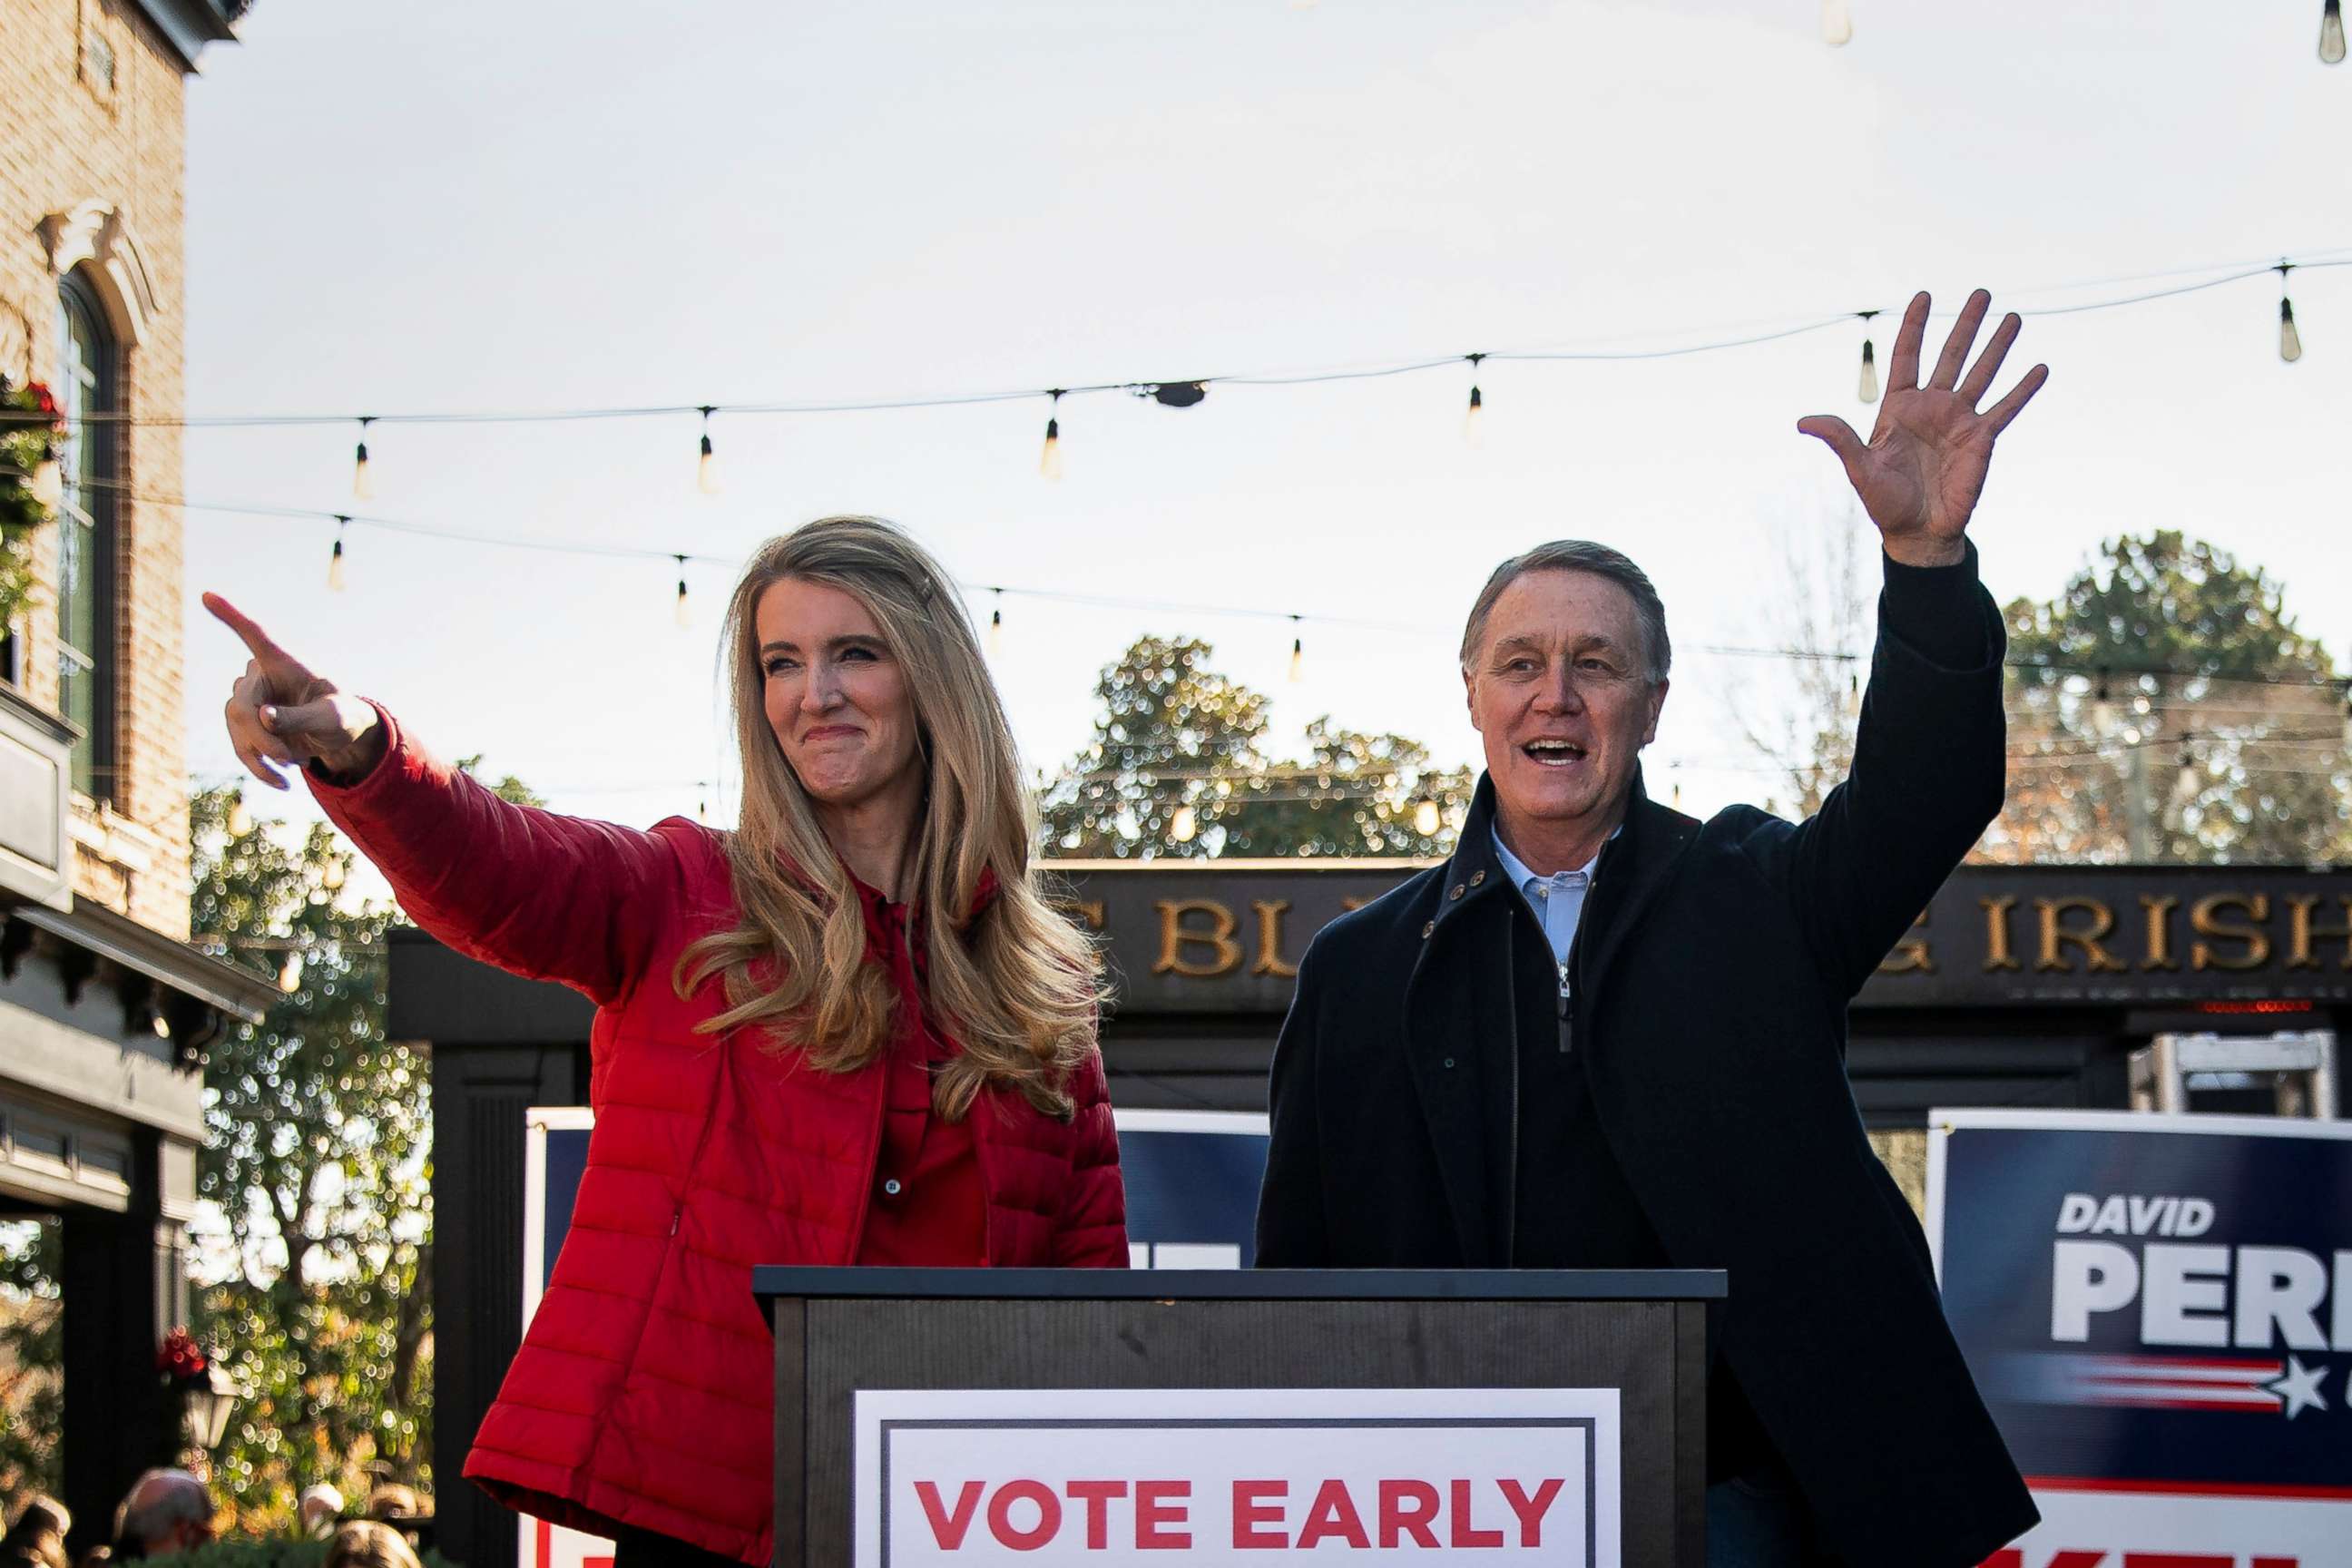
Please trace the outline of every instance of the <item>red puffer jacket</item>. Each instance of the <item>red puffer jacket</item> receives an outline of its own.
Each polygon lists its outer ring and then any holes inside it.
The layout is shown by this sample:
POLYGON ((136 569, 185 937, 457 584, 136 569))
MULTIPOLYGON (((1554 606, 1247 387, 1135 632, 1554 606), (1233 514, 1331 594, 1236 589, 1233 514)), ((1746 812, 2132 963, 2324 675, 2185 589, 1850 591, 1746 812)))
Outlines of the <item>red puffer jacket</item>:
MULTIPOLYGON (((328 816, 382 868, 411 917, 450 946, 518 973, 565 983, 594 1000, 591 1100, 597 1117, 568 1236, 523 1342, 464 1469, 509 1507, 604 1534, 618 1521, 763 1565, 771 1559, 772 1344, 749 1287, 753 1264, 846 1265, 855 1258, 881 1136, 885 1073, 818 1073, 742 1030, 714 1037, 691 1029, 723 1007, 716 979, 681 1001, 669 977, 688 941, 734 922, 731 883, 717 833, 675 817, 646 833, 512 805, 417 748, 386 713, 390 754, 355 787, 311 784, 328 816)), ((987 1090, 971 1114, 992 1266, 1125 1267, 1128 1254, 1115 1136, 1098 1057, 1074 1085, 1078 1110, 1067 1124, 1034 1110, 1016 1093, 987 1090)), ((909 994, 899 1016, 919 1021, 920 1003, 909 994)))

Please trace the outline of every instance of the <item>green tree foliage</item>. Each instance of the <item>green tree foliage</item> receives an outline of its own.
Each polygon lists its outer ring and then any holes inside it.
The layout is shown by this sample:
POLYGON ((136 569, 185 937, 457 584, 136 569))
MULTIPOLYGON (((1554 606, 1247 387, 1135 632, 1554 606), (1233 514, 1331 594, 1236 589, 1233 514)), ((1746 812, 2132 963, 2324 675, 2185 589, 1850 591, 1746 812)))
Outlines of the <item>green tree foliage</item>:
POLYGON ((213 788, 191 803, 196 879, 191 918, 196 940, 235 958, 277 969, 285 995, 258 1026, 239 1027, 212 1047, 206 1073, 208 1140, 199 1167, 199 1194, 216 1208, 219 1231, 198 1236, 200 1258, 215 1277, 197 1292, 196 1330, 249 1390, 215 1463, 215 1485, 248 1529, 282 1522, 302 1486, 323 1480, 362 1496, 372 1463, 398 1479, 430 1484, 430 1089, 425 1060, 383 1037, 385 909, 358 906, 338 891, 352 862, 328 826, 315 825, 296 843, 285 830, 226 831, 236 791, 213 788))
POLYGON ((32 1494, 62 1491, 61 1458, 57 1440, 62 1425, 62 1312, 58 1286, 59 1228, 53 1221, 0 1225, 0 1512, 11 1521, 32 1494))
POLYGON ((2051 601, 2017 600, 2006 609, 2011 638, 2011 785, 2009 806, 1987 847, 2003 858, 2181 862, 2313 862, 2352 848, 2344 826, 2352 799, 2352 771, 2347 768, 2346 691, 2325 648, 2294 624, 2278 581, 2208 543, 2170 531, 2115 539, 2051 601))
POLYGON ((1268 698, 1211 668, 1212 646, 1200 638, 1143 637, 1103 671, 1096 688, 1100 709, 1094 739, 1043 792, 1040 805, 1046 853, 1060 858, 1131 858, 1227 856, 1435 856, 1444 853, 1469 798, 1473 780, 1466 770, 1437 770, 1422 743, 1401 736, 1344 731, 1322 717, 1308 726, 1304 760, 1276 759, 1267 748, 1268 698))

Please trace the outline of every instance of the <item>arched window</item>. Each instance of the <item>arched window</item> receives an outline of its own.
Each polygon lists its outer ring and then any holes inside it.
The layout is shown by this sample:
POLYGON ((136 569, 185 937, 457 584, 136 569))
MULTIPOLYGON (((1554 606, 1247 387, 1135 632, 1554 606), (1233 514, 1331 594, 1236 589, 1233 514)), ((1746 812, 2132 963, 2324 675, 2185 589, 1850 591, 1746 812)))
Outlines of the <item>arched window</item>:
POLYGON ((54 390, 67 416, 58 557, 58 710, 82 730, 71 753, 72 784, 93 798, 116 798, 114 721, 116 520, 121 500, 121 430, 111 416, 119 412, 117 347, 98 297, 78 269, 67 275, 60 287, 59 366, 54 390))

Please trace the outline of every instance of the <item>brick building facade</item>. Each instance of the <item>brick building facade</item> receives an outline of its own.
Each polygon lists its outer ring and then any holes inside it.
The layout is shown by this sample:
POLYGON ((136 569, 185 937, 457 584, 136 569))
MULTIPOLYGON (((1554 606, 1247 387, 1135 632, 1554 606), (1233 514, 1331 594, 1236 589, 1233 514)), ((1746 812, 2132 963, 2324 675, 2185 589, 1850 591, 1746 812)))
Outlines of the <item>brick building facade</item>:
POLYGON ((175 1458, 179 1414, 154 1374, 154 1350, 165 1329, 186 1321, 185 1226, 194 1212, 205 1046, 237 1018, 258 1019, 273 988, 188 947, 191 879, 182 685, 183 581, 180 495, 186 307, 184 226, 184 86, 207 44, 227 40, 247 0, 7 0, 0 37, 0 375, 49 385, 68 415, 56 517, 32 536, 36 592, 0 641, 0 1218, 44 1217, 59 1226, 64 1349, 63 1486, 79 1545, 104 1538, 115 1504, 142 1467, 175 1458))

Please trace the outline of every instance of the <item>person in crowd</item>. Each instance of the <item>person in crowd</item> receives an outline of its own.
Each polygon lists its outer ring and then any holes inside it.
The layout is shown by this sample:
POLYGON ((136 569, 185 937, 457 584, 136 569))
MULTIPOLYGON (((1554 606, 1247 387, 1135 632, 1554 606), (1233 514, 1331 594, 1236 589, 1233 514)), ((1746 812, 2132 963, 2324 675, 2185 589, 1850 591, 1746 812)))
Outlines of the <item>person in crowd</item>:
POLYGON ((2021 323, 2007 316, 1972 366, 1965 364, 1990 301, 1979 291, 1965 306, 1924 386, 1918 374, 1929 300, 1912 300, 1895 342, 1876 427, 1867 444, 1834 417, 1802 421, 1841 460, 1885 546, 1880 628, 1849 777, 1808 821, 1790 824, 1742 805, 1699 823, 1648 798, 1638 764, 1667 696, 1671 653, 1663 605, 1647 575, 1614 548, 1577 540, 1539 546, 1499 566, 1469 613, 1459 665, 1487 766, 1452 858, 1324 929, 1307 952, 1271 1070, 1271 1147, 1257 1221, 1257 1262, 1269 1267, 1723 1268, 1729 1271, 1707 1413, 1706 1561, 1714 1568, 1774 1568, 1833 1561, 1849 1568, 1966 1568, 2032 1526, 2037 1513, 1954 1344, 1919 1224, 1870 1147, 1843 1070, 1845 1005, 1999 811, 2004 795, 2003 627, 1966 535, 1996 439, 2047 378, 2040 365, 1979 412, 2021 323))
POLYGON ((1022 777, 1003 708, 952 582, 906 532, 876 519, 836 516, 808 524, 760 548, 732 594, 722 632, 744 781, 740 822, 724 833, 674 817, 645 832, 514 805, 432 755, 382 706, 344 694, 217 595, 205 600, 253 655, 225 710, 237 756, 266 784, 298 767, 329 816, 378 867, 417 923, 457 949, 521 974, 566 983, 599 1005, 592 1037, 593 1131, 570 1232, 521 1347, 464 1470, 509 1506, 615 1539, 620 1567, 771 1558, 771 1339, 751 1292, 751 1264, 1124 1267, 1128 1255, 1117 1148, 1096 1036, 1100 964, 1079 930, 1049 905, 1032 862, 1022 777))
POLYGON ((117 1560, 166 1555, 206 1544, 215 1539, 215 1503, 205 1482, 185 1469, 152 1468, 138 1478, 118 1510, 113 1546, 117 1560))
POLYGON ((5 1534, 0 1536, 0 1568, 71 1568, 64 1542, 71 1527, 70 1514, 62 1504, 46 1496, 37 1495, 29 1500, 5 1534))
POLYGON ((421 1568, 419 1556, 401 1532, 378 1520, 347 1521, 333 1531, 322 1568, 421 1568))
POLYGON ((339 1489, 329 1483, 320 1482, 305 1488, 298 1498, 298 1521, 300 1530, 306 1536, 323 1537, 332 1532, 341 1515, 345 1501, 339 1489))
POLYGON ((401 1483, 387 1482, 376 1486, 368 1497, 365 1511, 367 1519, 381 1521, 411 1519, 422 1512, 419 1498, 415 1489, 401 1483))

